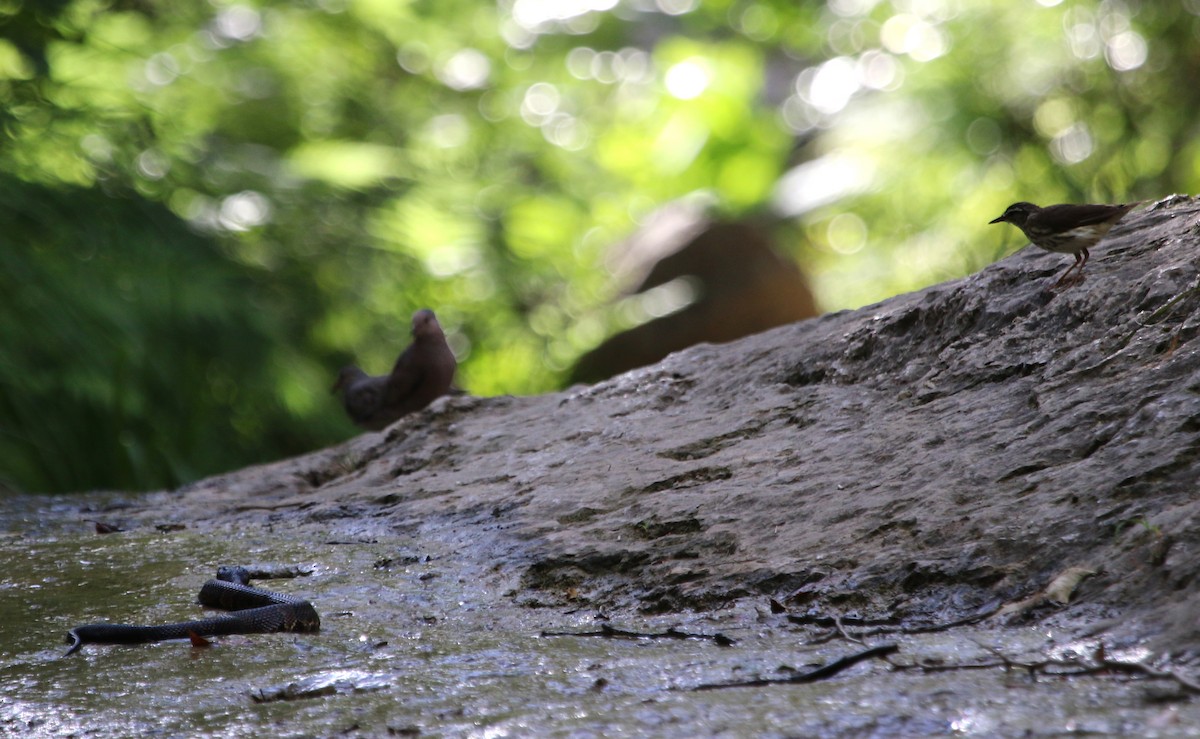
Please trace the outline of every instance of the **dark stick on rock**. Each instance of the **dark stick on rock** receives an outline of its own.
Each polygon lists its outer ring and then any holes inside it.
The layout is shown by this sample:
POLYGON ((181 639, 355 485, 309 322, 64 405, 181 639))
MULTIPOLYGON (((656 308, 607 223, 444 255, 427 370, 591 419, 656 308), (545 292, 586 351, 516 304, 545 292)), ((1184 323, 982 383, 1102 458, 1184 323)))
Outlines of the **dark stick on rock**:
POLYGON ((884 644, 844 657, 810 671, 785 678, 768 678, 733 682, 700 684, 690 690, 699 691, 743 687, 759 687, 776 684, 793 684, 814 682, 829 678, 861 661, 888 656, 898 651, 897 644, 884 644))
POLYGON ((672 627, 663 632, 655 633, 626 631, 602 623, 600 631, 586 632, 568 632, 542 631, 539 636, 546 637, 589 637, 641 639, 706 640, 710 640, 720 646, 732 646, 737 641, 720 633, 710 634, 699 634, 680 631, 672 627))

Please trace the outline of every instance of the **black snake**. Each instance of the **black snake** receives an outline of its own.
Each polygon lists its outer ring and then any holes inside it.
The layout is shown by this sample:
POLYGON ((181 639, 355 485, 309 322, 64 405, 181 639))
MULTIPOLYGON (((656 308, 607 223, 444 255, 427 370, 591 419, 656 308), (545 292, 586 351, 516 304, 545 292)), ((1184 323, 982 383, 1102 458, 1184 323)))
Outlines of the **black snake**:
POLYGON ((71 645, 66 654, 71 654, 87 643, 115 644, 139 644, 165 640, 225 635, 288 632, 319 632, 320 618, 314 607, 307 601, 297 597, 251 587, 249 571, 243 567, 220 567, 216 579, 206 581, 197 598, 202 605, 228 610, 232 613, 199 620, 152 626, 101 623, 79 626, 68 631, 67 640, 71 645))

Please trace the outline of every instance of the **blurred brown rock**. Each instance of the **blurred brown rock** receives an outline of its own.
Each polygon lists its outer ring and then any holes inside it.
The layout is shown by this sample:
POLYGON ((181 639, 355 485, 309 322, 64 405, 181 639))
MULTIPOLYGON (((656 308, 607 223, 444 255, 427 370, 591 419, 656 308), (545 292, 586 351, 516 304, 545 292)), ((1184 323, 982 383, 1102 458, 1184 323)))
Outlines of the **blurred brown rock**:
POLYGON ((628 293, 635 296, 679 279, 681 291, 693 291, 694 300, 678 311, 664 315, 610 337, 578 360, 570 375, 570 382, 593 383, 637 367, 653 364, 669 354, 701 342, 723 343, 819 314, 804 275, 790 259, 776 252, 765 229, 746 221, 713 221, 684 207, 667 206, 620 247, 611 267, 619 278, 635 285, 628 293))

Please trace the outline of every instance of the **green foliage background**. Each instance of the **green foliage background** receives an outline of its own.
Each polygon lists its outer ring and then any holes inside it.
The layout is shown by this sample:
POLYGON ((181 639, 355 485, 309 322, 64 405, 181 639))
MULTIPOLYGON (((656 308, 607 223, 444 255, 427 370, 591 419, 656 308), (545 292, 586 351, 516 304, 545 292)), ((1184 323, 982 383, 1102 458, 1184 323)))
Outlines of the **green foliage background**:
POLYGON ((476 394, 531 393, 555 389, 575 357, 638 315, 608 306, 615 289, 603 267, 603 254, 656 206, 701 189, 712 194, 723 214, 767 219, 810 276, 825 309, 853 307, 978 269, 1022 243, 1011 229, 983 225, 1012 201, 1117 200, 1195 190, 1200 176, 1200 1, 795 0, 329 0, 170 2, 166 0, 5 0, 0 7, 0 476, 9 488, 47 491, 173 486, 212 472, 312 449, 355 433, 327 392, 337 366, 353 359, 378 374, 407 342, 409 316, 419 307, 435 308, 462 362, 459 382, 476 394))

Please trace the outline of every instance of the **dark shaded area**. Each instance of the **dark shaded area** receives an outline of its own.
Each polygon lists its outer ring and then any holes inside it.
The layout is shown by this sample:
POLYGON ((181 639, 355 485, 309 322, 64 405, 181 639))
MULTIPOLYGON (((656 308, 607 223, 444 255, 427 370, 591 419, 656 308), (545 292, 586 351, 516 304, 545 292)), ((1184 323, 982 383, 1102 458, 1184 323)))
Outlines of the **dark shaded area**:
POLYGON ((0 424, 0 485, 46 492, 93 488, 138 489, 174 486, 203 475, 328 444, 345 436, 336 406, 322 397, 315 410, 287 409, 278 385, 281 364, 291 361, 289 345, 303 343, 303 327, 320 309, 320 302, 277 290, 268 270, 240 262, 211 239, 198 235, 162 206, 135 196, 111 197, 97 190, 43 187, 0 176, 0 424))

